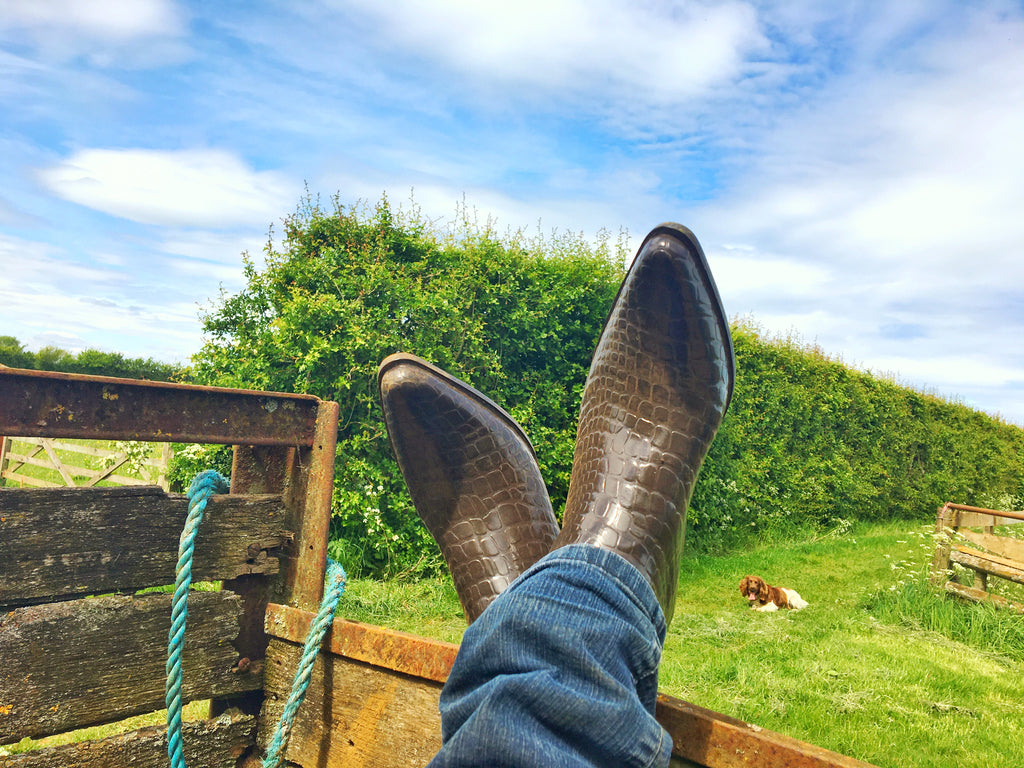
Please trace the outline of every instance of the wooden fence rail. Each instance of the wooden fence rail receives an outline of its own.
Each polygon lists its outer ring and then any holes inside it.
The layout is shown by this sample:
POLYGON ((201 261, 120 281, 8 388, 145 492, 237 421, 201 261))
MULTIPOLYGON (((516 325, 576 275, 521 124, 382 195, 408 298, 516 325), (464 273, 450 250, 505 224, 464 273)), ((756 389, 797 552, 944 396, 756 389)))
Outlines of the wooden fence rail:
POLYGON ((158 457, 147 457, 140 462, 141 471, 131 471, 129 452, 103 447, 107 444, 83 444, 42 437, 1 437, 0 442, 0 484, 9 487, 92 487, 104 482, 109 485, 157 485, 168 491, 167 469, 172 455, 171 443, 163 443, 158 457), (26 466, 40 467, 52 471, 57 479, 40 478, 23 471, 26 466), (100 460, 101 468, 90 467, 85 463, 91 458, 100 460))

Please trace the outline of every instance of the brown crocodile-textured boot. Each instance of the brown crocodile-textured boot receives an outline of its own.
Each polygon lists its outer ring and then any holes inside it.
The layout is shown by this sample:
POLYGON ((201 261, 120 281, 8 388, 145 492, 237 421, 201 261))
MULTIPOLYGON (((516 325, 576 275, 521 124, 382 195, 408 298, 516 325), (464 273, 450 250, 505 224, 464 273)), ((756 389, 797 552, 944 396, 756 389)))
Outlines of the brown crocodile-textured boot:
POLYGON ((686 510, 698 471, 729 404, 734 378, 734 359, 728 322, 701 247, 690 230, 676 224, 663 224, 647 235, 619 291, 596 348, 582 401, 573 466, 563 524, 555 547, 579 542, 615 551, 638 568, 652 585, 668 622, 672 617, 685 531, 686 510))
POLYGON ((473 622, 512 581, 551 549, 558 527, 531 443, 511 416, 478 391, 441 370, 412 355, 395 354, 382 361, 377 378, 390 441, 419 516, 442 549, 468 622, 473 622))

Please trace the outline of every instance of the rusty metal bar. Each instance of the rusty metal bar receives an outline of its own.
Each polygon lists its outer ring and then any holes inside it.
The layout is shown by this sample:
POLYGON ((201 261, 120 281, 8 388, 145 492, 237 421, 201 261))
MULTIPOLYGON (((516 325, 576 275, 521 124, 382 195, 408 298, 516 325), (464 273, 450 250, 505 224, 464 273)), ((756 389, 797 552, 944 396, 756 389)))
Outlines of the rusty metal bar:
POLYGON ((952 503, 947 502, 944 507, 950 509, 989 515, 1024 521, 1024 512, 1018 511, 1007 511, 995 510, 952 503))
POLYGON ((313 446, 318 410, 322 401, 314 396, 253 391, 7 368, 0 368, 0 434, 11 436, 136 440, 151 442, 186 442, 258 445, 313 446))

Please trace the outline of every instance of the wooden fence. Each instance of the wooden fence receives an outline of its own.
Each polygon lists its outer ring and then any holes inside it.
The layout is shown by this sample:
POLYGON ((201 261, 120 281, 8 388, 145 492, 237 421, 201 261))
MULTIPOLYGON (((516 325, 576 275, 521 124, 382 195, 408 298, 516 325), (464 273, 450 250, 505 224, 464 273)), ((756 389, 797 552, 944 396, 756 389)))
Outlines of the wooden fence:
POLYGON ((132 467, 129 452, 111 449, 108 442, 70 442, 44 437, 0 437, 0 486, 13 487, 92 487, 100 484, 121 486, 138 485, 159 485, 164 491, 168 490, 167 470, 173 449, 169 443, 162 443, 158 457, 149 456, 141 461, 139 470, 132 467), (48 471, 41 477, 24 472, 26 466, 40 467, 48 471))
POLYGON ((987 509, 951 503, 947 503, 938 510, 936 525, 936 547, 931 570, 931 581, 953 595, 976 602, 987 602, 1024 614, 1024 605, 1007 599, 990 591, 989 576, 1024 585, 1024 540, 1008 535, 996 535, 996 527, 1015 525, 1024 526, 1024 512, 987 509), (954 563, 974 572, 973 585, 967 586, 952 578, 954 563), (964 546, 967 541, 974 546, 964 546))

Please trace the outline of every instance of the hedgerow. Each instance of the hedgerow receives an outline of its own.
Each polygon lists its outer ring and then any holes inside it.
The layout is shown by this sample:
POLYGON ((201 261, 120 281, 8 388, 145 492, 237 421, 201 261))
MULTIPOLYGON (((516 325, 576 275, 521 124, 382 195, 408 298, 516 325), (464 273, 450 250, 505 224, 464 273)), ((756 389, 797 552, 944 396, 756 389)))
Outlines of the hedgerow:
MULTIPOLYGON (((417 211, 394 210, 385 197, 372 209, 334 204, 330 211, 308 198, 285 222, 281 246, 268 242, 263 268, 246 257, 246 287, 237 295, 220 297, 204 316, 205 344, 193 360, 193 376, 201 383, 314 394, 341 404, 330 551, 354 574, 382 575, 440 568, 438 549, 419 522, 389 448, 376 389, 376 365, 396 350, 415 353, 473 385, 512 413, 531 437, 556 511, 563 506, 568 486, 580 399, 592 352, 624 271, 623 241, 602 233, 594 243, 576 235, 528 237, 521 232, 498 234, 490 223, 477 224, 464 208, 446 226, 424 220, 417 211)), ((732 404, 700 475, 690 507, 688 546, 708 550, 738 546, 750 540, 802 535, 863 520, 928 517, 945 499, 977 503, 982 496, 1024 495, 1024 431, 962 406, 853 369, 791 339, 769 339, 750 321, 733 322, 737 377, 732 404)))

